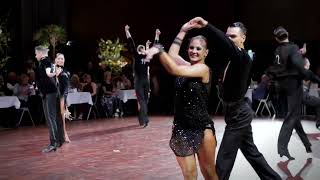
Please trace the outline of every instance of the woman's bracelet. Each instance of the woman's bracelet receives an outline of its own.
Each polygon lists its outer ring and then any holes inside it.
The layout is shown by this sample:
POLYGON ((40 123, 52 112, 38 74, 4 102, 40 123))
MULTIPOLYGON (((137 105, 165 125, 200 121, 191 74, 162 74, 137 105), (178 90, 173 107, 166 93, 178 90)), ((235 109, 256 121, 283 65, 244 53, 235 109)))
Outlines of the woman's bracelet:
POLYGON ((175 44, 179 46, 181 46, 182 42, 182 39, 178 38, 179 37, 176 37, 173 42, 173 44, 175 44))

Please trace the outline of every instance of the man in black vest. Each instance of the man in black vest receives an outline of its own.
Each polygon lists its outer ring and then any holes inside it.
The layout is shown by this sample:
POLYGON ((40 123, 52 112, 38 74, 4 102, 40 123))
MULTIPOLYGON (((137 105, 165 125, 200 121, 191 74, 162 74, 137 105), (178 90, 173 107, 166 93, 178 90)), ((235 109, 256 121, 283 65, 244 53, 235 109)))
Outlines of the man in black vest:
POLYGON ((287 97, 288 109, 288 113, 283 122, 278 139, 278 152, 280 157, 285 156, 291 160, 295 159, 289 154, 288 148, 288 144, 294 128, 302 141, 306 149, 307 154, 308 153, 312 152, 310 143, 300 121, 301 115, 303 92, 302 80, 305 78, 311 80, 315 82, 320 83, 319 78, 313 74, 310 70, 305 70, 302 56, 297 45, 289 41, 288 37, 289 37, 288 31, 284 28, 280 26, 274 30, 274 35, 276 40, 279 44, 275 52, 275 58, 274 67, 278 67, 278 72, 274 73, 275 77, 274 79, 277 81, 279 90, 277 91, 285 93, 287 97))
POLYGON ((56 107, 60 104, 57 104, 58 100, 58 92, 56 82, 56 77, 61 72, 59 70, 55 71, 51 62, 48 56, 48 51, 49 51, 46 47, 42 46, 36 46, 35 49, 36 58, 39 62, 39 65, 36 70, 36 83, 42 97, 43 109, 47 124, 49 130, 50 144, 46 148, 41 151, 47 153, 52 151, 56 151, 56 148, 61 146, 64 141, 63 134, 61 134, 61 127, 59 127, 59 123, 57 117, 58 111, 61 109, 56 107))

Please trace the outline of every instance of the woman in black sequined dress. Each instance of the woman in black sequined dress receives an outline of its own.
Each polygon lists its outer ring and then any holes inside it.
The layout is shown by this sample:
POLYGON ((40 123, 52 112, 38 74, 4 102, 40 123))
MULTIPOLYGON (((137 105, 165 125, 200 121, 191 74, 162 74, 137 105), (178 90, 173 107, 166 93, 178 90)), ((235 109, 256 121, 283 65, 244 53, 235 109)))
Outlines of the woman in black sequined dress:
POLYGON ((187 31, 193 27, 187 22, 181 29, 170 48, 169 53, 165 53, 162 47, 158 45, 154 46, 149 50, 147 52, 147 58, 150 58, 157 53, 161 62, 167 71, 171 74, 177 76, 176 82, 175 99, 175 110, 172 133, 170 141, 170 146, 174 153, 182 171, 184 179, 196 179, 197 177, 196 155, 197 155, 201 171, 205 179, 218 179, 215 168, 215 157, 216 141, 214 125, 212 120, 208 113, 208 88, 210 84, 210 69, 205 63, 205 59, 208 54, 207 44, 206 39, 202 36, 196 36, 190 39, 188 50, 188 54, 190 62, 184 61, 179 55, 180 46, 187 31))
POLYGON ((65 118, 66 108, 66 101, 68 93, 69 83, 69 76, 70 76, 68 71, 66 71, 64 67, 65 59, 64 55, 60 53, 57 53, 55 60, 56 69, 60 69, 60 74, 57 76, 59 89, 60 105, 60 112, 61 110, 60 118, 62 122, 63 131, 60 130, 61 134, 63 135, 64 139, 65 142, 69 143, 71 142, 67 133, 66 128, 65 118))

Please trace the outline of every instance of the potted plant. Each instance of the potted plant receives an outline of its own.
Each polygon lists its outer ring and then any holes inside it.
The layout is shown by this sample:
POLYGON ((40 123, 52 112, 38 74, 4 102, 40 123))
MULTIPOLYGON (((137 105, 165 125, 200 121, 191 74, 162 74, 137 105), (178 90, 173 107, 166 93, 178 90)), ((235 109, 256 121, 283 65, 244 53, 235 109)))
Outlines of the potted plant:
POLYGON ((0 19, 0 69, 3 69, 6 65, 8 61, 10 58, 10 56, 8 56, 8 51, 10 38, 10 34, 7 30, 7 19, 0 19))
POLYGON ((110 68, 113 73, 117 74, 121 72, 123 67, 128 63, 128 59, 120 53, 126 51, 128 51, 127 50, 124 45, 119 40, 119 38, 118 37, 114 43, 112 40, 105 40, 101 38, 98 44, 99 48, 98 49, 98 56, 101 60, 100 64, 98 65, 105 64, 110 68))
POLYGON ((65 43, 66 39, 66 32, 64 28, 60 26, 53 24, 51 24, 39 29, 34 35, 34 40, 40 44, 41 45, 48 47, 51 45, 52 49, 52 51, 53 57, 56 53, 56 46, 60 43, 65 43))

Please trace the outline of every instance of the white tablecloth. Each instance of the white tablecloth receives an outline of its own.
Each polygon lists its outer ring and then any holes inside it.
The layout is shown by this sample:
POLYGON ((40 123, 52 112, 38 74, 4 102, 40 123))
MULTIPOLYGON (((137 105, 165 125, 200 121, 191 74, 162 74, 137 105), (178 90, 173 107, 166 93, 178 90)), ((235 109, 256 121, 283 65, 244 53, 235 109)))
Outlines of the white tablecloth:
POLYGON ((19 100, 16 96, 1 96, 0 99, 0 108, 8 108, 13 106, 17 109, 19 109, 21 104, 19 100))
POLYGON ((130 99, 137 99, 135 90, 134 89, 130 89, 128 90, 120 90, 117 92, 117 96, 125 103, 130 99))
POLYGON ((67 105, 68 107, 73 104, 78 104, 87 103, 91 105, 93 105, 93 103, 91 95, 89 92, 74 92, 72 93, 68 93, 67 100, 67 105))

